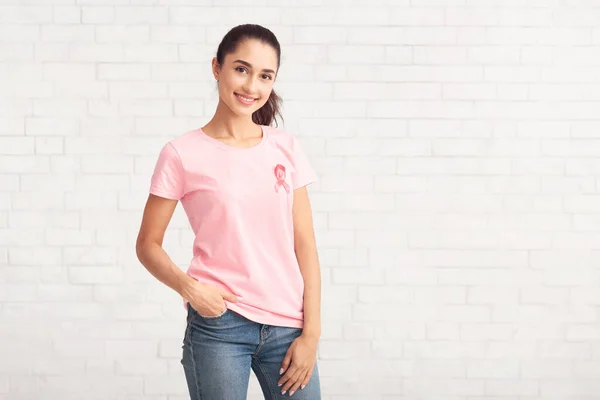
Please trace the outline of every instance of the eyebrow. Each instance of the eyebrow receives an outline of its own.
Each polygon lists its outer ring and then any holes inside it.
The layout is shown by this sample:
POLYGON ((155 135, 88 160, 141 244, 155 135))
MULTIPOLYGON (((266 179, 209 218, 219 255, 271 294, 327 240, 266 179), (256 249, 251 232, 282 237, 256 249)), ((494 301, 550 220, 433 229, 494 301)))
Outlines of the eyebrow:
MULTIPOLYGON (((243 60, 238 59, 233 62, 237 62, 242 64, 250 68, 253 68, 251 64, 243 60)), ((274 73, 276 72, 270 69, 264 69, 261 71, 266 72, 274 73)))

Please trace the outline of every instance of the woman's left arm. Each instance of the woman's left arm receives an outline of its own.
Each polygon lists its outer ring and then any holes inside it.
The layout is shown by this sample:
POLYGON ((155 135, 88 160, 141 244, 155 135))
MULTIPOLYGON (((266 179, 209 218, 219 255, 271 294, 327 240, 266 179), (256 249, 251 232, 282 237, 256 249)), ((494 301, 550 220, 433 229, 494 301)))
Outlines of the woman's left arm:
POLYGON ((321 275, 313 224, 312 210, 306 187, 294 190, 293 209, 294 239, 294 245, 296 256, 304 282, 304 326, 302 335, 318 341, 321 334, 321 317, 320 313, 321 299, 321 275))
POLYGON ((294 246, 297 259, 304 282, 304 297, 303 301, 304 315, 304 324, 302 333, 290 346, 282 363, 280 374, 285 374, 278 380, 278 385, 282 390, 283 394, 290 389, 290 397, 299 387, 303 389, 310 379, 316 362, 318 343, 321 333, 321 317, 320 313, 321 299, 321 283, 320 268, 313 225, 312 211, 306 187, 294 189, 293 210, 294 238, 294 246))

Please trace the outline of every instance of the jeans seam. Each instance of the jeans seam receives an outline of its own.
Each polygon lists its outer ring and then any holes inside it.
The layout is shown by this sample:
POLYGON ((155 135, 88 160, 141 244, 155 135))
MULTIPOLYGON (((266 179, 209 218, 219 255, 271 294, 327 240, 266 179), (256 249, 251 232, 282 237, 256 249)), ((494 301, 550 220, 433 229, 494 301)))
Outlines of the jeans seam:
POLYGON ((261 342, 257 347, 255 352, 256 353, 252 354, 252 357, 256 358, 257 357, 260 350, 263 344, 261 340, 261 342))
POLYGON ((198 379, 198 373, 196 365, 195 354, 194 350, 193 349, 193 344, 191 338, 191 333, 190 335, 189 345, 190 347, 190 355, 192 366, 192 367, 196 389, 196 395, 198 399, 199 400, 203 399, 200 393, 200 387, 198 379))
POLYGON ((257 364, 262 373, 266 380, 269 386, 269 388, 271 392, 272 398, 275 399, 276 398, 276 394, 275 394, 273 382, 271 380, 268 374, 265 370, 264 370, 262 365, 258 359, 256 359, 257 364))
POLYGON ((260 335, 260 340, 258 345, 254 353, 253 355, 252 353, 252 357, 256 358, 258 362, 257 356, 258 358, 258 354, 261 348, 264 344, 264 339, 262 336, 262 332, 260 335))

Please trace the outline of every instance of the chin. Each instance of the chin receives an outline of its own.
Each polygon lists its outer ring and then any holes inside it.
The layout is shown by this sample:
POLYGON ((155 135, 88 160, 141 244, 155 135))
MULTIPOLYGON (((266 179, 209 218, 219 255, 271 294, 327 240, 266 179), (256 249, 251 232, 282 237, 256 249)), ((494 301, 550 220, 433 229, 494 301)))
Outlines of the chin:
POLYGON ((237 104, 237 99, 234 99, 234 107, 230 107, 230 108, 234 113, 234 114, 242 116, 250 116, 255 112, 264 106, 264 104, 260 104, 259 106, 249 107, 239 106, 241 105, 237 104))
POLYGON ((251 116, 254 112, 258 110, 258 108, 242 108, 236 107, 238 108, 233 109, 234 113, 241 116, 251 116))

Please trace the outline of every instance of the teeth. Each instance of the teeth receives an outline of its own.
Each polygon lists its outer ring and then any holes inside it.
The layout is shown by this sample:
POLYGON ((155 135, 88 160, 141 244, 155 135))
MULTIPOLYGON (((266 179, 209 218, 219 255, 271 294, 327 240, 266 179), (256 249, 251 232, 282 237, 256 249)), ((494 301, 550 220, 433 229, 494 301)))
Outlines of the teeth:
POLYGON ((254 100, 253 98, 249 98, 239 95, 237 96, 239 97, 246 101, 250 102, 254 100))

